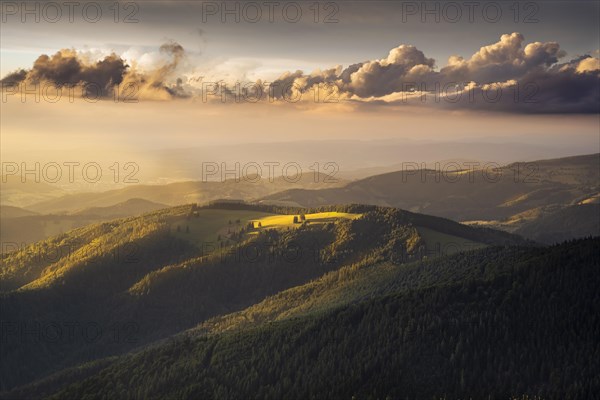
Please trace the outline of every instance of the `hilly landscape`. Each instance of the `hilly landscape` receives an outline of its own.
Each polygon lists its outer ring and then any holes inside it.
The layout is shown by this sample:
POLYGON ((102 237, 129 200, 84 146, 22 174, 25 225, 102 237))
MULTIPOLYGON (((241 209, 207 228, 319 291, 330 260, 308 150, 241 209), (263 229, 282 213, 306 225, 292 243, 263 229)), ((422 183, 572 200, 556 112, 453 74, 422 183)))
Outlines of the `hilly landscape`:
POLYGON ((317 190, 293 189, 265 197, 263 202, 284 202, 298 206, 313 207, 341 203, 360 203, 402 208, 407 210, 439 216, 457 221, 520 233, 529 238, 551 244, 576 237, 600 233, 600 201, 598 196, 600 176, 600 153, 590 155, 510 164, 502 167, 490 165, 484 168, 473 166, 458 170, 452 163, 444 173, 444 165, 436 169, 417 169, 418 165, 411 165, 400 171, 374 176, 349 183, 342 187, 317 190), (572 218, 566 228, 563 222, 566 214, 572 218))
POLYGON ((0 226, 0 237, 3 245, 1 252, 11 251, 40 240, 65 233, 73 229, 96 223, 129 216, 138 216, 151 211, 158 210, 169 206, 140 199, 130 199, 124 202, 105 207, 95 207, 84 209, 70 213, 50 214, 38 214, 28 210, 10 206, 4 206, 0 208, 3 214, 0 226))
POLYGON ((288 162, 295 162, 307 167, 318 161, 322 166, 327 162, 335 162, 339 170, 334 177, 349 180, 362 179, 373 175, 402 170, 402 161, 409 162, 425 163, 430 166, 437 162, 452 161, 460 162, 469 161, 494 161, 503 165, 524 160, 553 159, 568 154, 583 154, 590 149, 575 143, 565 143, 559 146, 553 144, 527 143, 517 140, 510 142, 486 139, 472 140, 450 140, 446 138, 438 141, 414 137, 372 139, 363 137, 357 138, 341 138, 325 137, 318 140, 308 140, 304 138, 292 141, 277 141, 194 146, 185 148, 168 148, 157 150, 152 155, 163 165, 170 165, 169 172, 191 180, 201 180, 202 160, 215 160, 215 154, 219 155, 218 160, 227 164, 256 162, 260 164, 274 160, 273 155, 282 165, 288 162))
POLYGON ((423 259, 435 258, 492 245, 530 245, 520 237, 491 229, 469 227, 452 221, 390 208, 357 205, 328 207, 317 209, 296 209, 225 202, 202 207, 193 205, 164 209, 141 216, 85 226, 2 255, 0 283, 3 324, 7 327, 2 348, 2 389, 6 390, 42 377, 55 371, 104 356, 122 353, 190 328, 210 318, 244 309, 284 290, 301 285, 344 267, 390 263, 399 265, 423 259), (48 326, 63 333, 72 321, 77 321, 74 334, 67 341, 63 334, 56 340, 43 339, 48 326), (90 342, 84 333, 89 324, 99 332, 97 340, 90 342), (115 340, 114 334, 122 335, 120 340, 115 340))
POLYGON ((42 181, 38 179, 27 179, 23 180, 20 176, 14 175, 2 175, 0 178, 0 202, 3 208, 6 206, 10 206, 19 208, 23 208, 35 203, 59 197, 66 194, 64 190, 57 186, 42 181))
POLYGON ((589 399, 600 389, 600 363, 588 354, 599 354, 600 345, 596 339, 600 331, 597 287, 600 267, 599 242, 597 238, 574 241, 550 247, 512 246, 489 246, 434 259, 394 263, 382 258, 348 265, 330 271, 311 281, 282 291, 246 308, 211 318, 170 338, 120 356, 105 358, 55 373, 34 383, 4 393, 2 398, 273 398, 392 398, 413 399, 438 397, 463 398, 466 393, 477 398, 500 398, 589 399))
MULTIPOLYGON (((443 217, 471 225, 492 228, 518 234, 535 241, 548 244, 558 243, 565 240, 600 234, 600 171, 600 154, 511 164, 501 167, 490 164, 484 168, 485 163, 469 160, 428 163, 433 169, 415 169, 419 164, 406 164, 402 170, 350 182, 323 174, 304 173, 298 182, 291 182, 289 177, 280 176, 272 181, 264 177, 252 176, 222 181, 192 181, 158 185, 131 185, 124 188, 95 193, 77 193, 57 195, 53 186, 40 184, 40 191, 52 190, 53 198, 23 208, 7 205, 2 205, 3 221, 0 229, 3 245, 2 252, 19 247, 90 224, 128 216, 138 216, 146 212, 187 203, 205 204, 224 199, 235 201, 239 200, 285 207, 316 207, 339 204, 368 204, 399 208, 443 217), (469 167, 455 172, 456 166, 469 167)), ((11 187, 22 188, 14 181, 11 187)), ((20 193, 23 198, 30 198, 24 193, 20 193)))
POLYGON ((0 400, 600 400, 600 1, 256 1, 216 1, 1 1, 0 125, 0 400))
POLYGON ((0 224, 0 237, 3 244, 1 252, 19 247, 90 224, 102 222, 121 217, 138 216, 146 212, 177 205, 196 203, 206 204, 212 201, 223 199, 239 200, 244 199, 256 199, 271 193, 294 187, 320 188, 337 186, 346 183, 340 179, 332 180, 330 176, 320 173, 306 172, 299 176, 281 176, 271 179, 254 175, 228 179, 223 181, 190 181, 159 185, 131 185, 110 191, 66 193, 57 186, 42 183, 28 182, 23 183, 11 177, 6 190, 3 186, 2 191, 9 198, 2 206, 2 224, 0 224), (26 208, 12 206, 11 198, 27 204, 26 208), (40 202, 34 201, 40 198, 42 192, 46 199, 40 202), (35 189, 34 196, 30 193, 35 189))
POLYGON ((345 183, 342 179, 331 180, 329 175, 305 171, 301 175, 283 176, 275 177, 271 180, 268 176, 249 175, 220 180, 186 181, 160 185, 130 185, 123 188, 97 193, 79 193, 66 195, 29 205, 27 209, 43 214, 53 213, 72 212, 90 208, 112 206, 133 199, 143 199, 149 201, 173 206, 192 203, 198 203, 202 204, 221 199, 248 200, 255 199, 290 188, 317 188, 334 187, 345 183))
POLYGON ((3 205, 0 208, 0 215, 3 219, 19 217, 36 215, 35 212, 18 207, 3 205))
POLYGON ((598 183, 598 155, 535 162, 535 181, 514 180, 522 165, 510 165, 494 171, 500 179, 492 180, 485 170, 458 171, 435 180, 435 171, 400 171, 324 188, 324 183, 303 182, 314 189, 285 190, 247 201, 235 197, 268 192, 271 188, 235 182, 190 182, 160 186, 134 186, 109 192, 64 195, 29 208, 2 206, 0 285, 1 338, 0 399, 149 398, 258 398, 263 399, 346 398, 350 399, 497 398, 589 399, 600 390, 600 363, 588 354, 600 354, 600 299, 597 292, 600 263, 598 183), (172 206, 191 197, 204 201, 172 206))
POLYGON ((219 334, 188 333, 146 350, 108 361, 92 374, 61 376, 68 384, 56 393, 56 397, 123 396, 133 392, 148 398, 204 397, 221 398, 408 398, 439 397, 461 398, 466 393, 478 398, 513 398, 522 397, 592 399, 600 388, 599 362, 580 363, 600 350, 597 339, 600 327, 597 292, 599 259, 597 253, 598 241, 587 240, 568 244, 540 252, 530 250, 507 254, 519 267, 506 269, 506 255, 494 250, 481 250, 469 256, 471 263, 453 258, 435 267, 465 274, 462 280, 426 279, 418 270, 433 268, 430 264, 412 266, 392 276, 409 288, 389 288, 391 293, 356 302, 346 297, 333 309, 293 314, 272 322, 219 334), (577 255, 587 260, 582 264, 571 261, 577 255), (547 332, 548 326, 562 334, 558 335, 547 332), (495 262, 486 263, 491 256, 495 262))

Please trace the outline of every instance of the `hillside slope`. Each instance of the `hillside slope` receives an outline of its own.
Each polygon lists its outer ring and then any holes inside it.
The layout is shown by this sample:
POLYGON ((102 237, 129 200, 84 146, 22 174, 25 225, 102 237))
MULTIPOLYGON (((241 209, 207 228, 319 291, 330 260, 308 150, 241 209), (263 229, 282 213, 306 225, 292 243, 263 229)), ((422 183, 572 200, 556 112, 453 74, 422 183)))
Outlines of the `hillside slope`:
MULTIPOLYGON (((411 399, 434 398, 504 398, 589 399, 600 390, 600 345, 596 339, 600 333, 600 297, 598 293, 600 256, 597 251, 600 238, 571 242, 548 248, 511 249, 489 248, 399 268, 394 273, 388 290, 379 291, 369 284, 373 272, 339 279, 348 283, 354 280, 375 289, 369 297, 334 303, 329 307, 307 310, 281 318, 224 330, 194 330, 133 354, 105 360, 63 372, 31 386, 24 387, 6 395, 45 396, 55 399, 72 398, 254 398, 393 398, 411 399)), ((287 296, 276 303, 296 302, 292 296, 287 296)))
POLYGON ((80 362, 120 353, 192 327, 210 318, 244 309, 286 289, 303 284, 344 266, 390 262, 400 264, 424 258, 431 258, 488 245, 500 245, 525 243, 517 236, 487 229, 477 229, 439 218, 426 216, 395 209, 366 206, 344 206, 310 210, 223 203, 205 207, 185 206, 161 210, 143 216, 84 227, 3 255, 0 278, 2 322, 15 327, 5 339, 6 346, 2 346, 2 388, 6 389, 80 362), (37 325, 56 324, 63 330, 72 321, 77 321, 77 334, 73 340, 37 340, 23 342, 21 332, 28 338, 37 325), (277 228, 257 226, 256 221, 281 214, 306 216, 306 221, 277 228), (90 344, 82 331, 89 323, 104 333, 90 344), (316 218, 318 211, 330 215, 353 215, 352 218, 316 218))
POLYGON ((539 242, 551 244, 558 243, 567 239, 577 237, 596 236, 600 235, 600 204, 580 204, 569 206, 554 213, 549 214, 528 223, 514 231, 518 234, 532 239, 539 242))

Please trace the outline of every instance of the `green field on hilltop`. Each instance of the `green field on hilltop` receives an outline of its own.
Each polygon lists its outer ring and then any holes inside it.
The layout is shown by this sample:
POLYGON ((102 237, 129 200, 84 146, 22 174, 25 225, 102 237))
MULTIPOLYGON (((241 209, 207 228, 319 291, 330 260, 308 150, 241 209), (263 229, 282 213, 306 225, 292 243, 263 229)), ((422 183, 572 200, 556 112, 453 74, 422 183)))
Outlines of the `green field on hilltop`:
POLYGON ((333 222, 339 219, 358 219, 363 214, 340 212, 319 212, 317 213, 300 214, 280 215, 274 215, 268 216, 252 221, 255 228, 278 228, 296 226, 305 221, 309 223, 320 223, 333 222), (296 222, 293 221, 296 216, 296 222))
POLYGON ((242 228, 246 228, 249 223, 254 220, 259 220, 263 218, 269 218, 272 214, 260 211, 244 210, 212 209, 200 209, 186 216, 179 217, 171 222, 170 228, 172 232, 176 237, 189 241, 198 246, 208 243, 215 243, 221 240, 227 240, 231 234, 239 232, 242 228))

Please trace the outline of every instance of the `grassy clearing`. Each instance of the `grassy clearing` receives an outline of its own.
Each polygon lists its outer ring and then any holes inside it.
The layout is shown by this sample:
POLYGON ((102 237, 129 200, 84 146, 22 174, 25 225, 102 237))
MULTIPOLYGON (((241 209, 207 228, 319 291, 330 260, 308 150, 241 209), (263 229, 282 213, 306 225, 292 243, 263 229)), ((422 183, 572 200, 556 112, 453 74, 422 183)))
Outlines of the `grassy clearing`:
POLYGON ((239 232, 242 228, 246 228, 251 221, 269 217, 273 214, 262 212, 246 210, 237 210, 201 209, 194 212, 192 216, 186 216, 178 218, 171 223, 171 230, 173 234, 180 238, 191 242, 195 245, 200 247, 204 244, 209 243, 215 243, 220 240, 227 240, 230 234, 239 232))
MULTIPOLYGON (((294 215, 273 215, 253 220, 254 228, 270 229, 275 228, 281 228, 298 226, 303 222, 302 218, 302 214, 296 214, 294 215), (294 222, 295 217, 297 222, 294 222)), ((322 212, 320 213, 304 214, 305 220, 309 223, 323 223, 332 222, 339 219, 358 219, 362 214, 347 213, 339 212, 322 212)))

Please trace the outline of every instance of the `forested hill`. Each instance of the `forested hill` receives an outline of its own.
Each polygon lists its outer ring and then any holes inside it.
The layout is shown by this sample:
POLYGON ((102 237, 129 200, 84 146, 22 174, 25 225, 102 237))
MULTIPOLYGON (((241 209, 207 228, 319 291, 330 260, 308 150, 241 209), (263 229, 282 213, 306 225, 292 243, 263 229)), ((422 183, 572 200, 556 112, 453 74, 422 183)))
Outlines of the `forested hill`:
POLYGON ((287 209, 274 207, 227 203, 201 207, 190 205, 155 211, 144 215, 83 227, 1 255, 0 281, 3 333, 1 350, 0 390, 9 390, 65 368, 111 355, 120 354, 180 332, 214 317, 242 310, 284 290, 303 285, 328 273, 351 265, 401 264, 491 245, 514 245, 527 243, 517 236, 488 229, 474 228, 436 217, 429 217, 391 208, 368 206, 338 206, 319 209, 287 209), (43 337, 46 328, 62 331, 59 341, 43 337), (89 341, 86 331, 90 326, 100 333, 95 340, 89 341), (73 338, 66 335, 74 322, 73 338))
POLYGON ((425 278, 419 271, 437 267, 441 272, 453 267, 462 278, 458 281, 444 279, 410 287, 326 310, 308 313, 218 334, 186 334, 140 352, 58 374, 50 379, 11 393, 22 396, 52 395, 54 399, 89 398, 121 398, 308 399, 438 399, 492 398, 593 399, 600 391, 600 294, 597 289, 600 284, 600 238, 569 242, 548 248, 532 248, 516 251, 488 248, 406 267, 412 279, 425 278))

